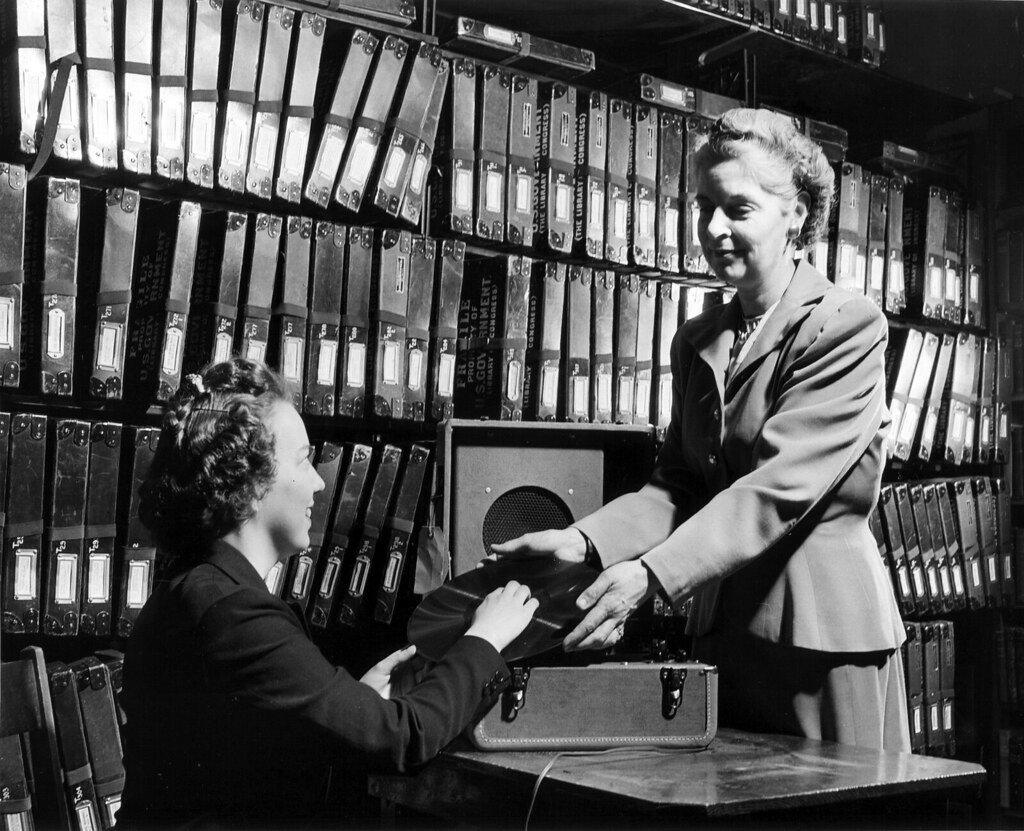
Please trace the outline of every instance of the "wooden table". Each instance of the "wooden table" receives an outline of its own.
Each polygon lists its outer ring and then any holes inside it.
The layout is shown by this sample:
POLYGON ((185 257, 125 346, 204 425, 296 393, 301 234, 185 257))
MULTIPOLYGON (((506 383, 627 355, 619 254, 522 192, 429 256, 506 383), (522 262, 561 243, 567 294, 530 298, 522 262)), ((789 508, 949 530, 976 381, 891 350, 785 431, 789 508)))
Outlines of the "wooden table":
MULTIPOLYGON (((926 756, 881 752, 829 742, 720 729, 714 743, 705 751, 691 752, 632 749, 584 756, 560 755, 541 783, 528 827, 580 828, 667 825, 689 828, 705 826, 721 829, 738 825, 817 828, 825 826, 933 828, 946 811, 947 797, 959 793, 969 800, 987 775, 981 765, 926 756)), ((484 752, 451 748, 414 775, 373 775, 369 784, 371 796, 380 797, 389 817, 405 808, 467 827, 523 827, 536 779, 555 754, 550 752, 484 752)), ((960 815, 955 824, 966 824, 960 815)))

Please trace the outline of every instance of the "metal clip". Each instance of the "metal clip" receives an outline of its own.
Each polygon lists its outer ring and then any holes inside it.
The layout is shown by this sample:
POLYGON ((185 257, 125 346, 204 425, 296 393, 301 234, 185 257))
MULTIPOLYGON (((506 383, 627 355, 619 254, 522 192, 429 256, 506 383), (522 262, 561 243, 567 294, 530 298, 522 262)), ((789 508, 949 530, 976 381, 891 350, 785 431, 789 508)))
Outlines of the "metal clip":
POLYGON ((71 674, 66 671, 62 671, 58 669, 50 674, 49 679, 51 693, 59 694, 64 692, 69 686, 71 674))
POLYGON ((665 719, 673 719, 681 703, 683 687, 686 679, 687 671, 682 667, 662 667, 660 674, 663 689, 662 704, 662 714, 665 719))
POLYGON ((106 680, 101 668, 101 664, 88 666, 87 673, 87 678, 88 686, 94 690, 100 690, 106 687, 106 680))
POLYGON ((525 706, 526 690, 530 675, 530 669, 525 667, 514 667, 512 671, 512 678, 510 686, 503 695, 503 710, 502 717, 503 721, 510 722, 515 720, 520 710, 525 706))

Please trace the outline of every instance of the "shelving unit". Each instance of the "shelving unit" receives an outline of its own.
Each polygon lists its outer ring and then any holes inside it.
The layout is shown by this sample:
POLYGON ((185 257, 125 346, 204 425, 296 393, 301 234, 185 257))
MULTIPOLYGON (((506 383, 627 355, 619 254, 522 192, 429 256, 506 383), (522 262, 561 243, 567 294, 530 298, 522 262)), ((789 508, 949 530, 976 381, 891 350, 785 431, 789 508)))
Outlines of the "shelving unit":
MULTIPOLYGON (((769 106, 845 128, 849 134, 849 159, 871 170, 940 182, 985 205, 987 264, 992 275, 997 232, 1008 227, 1024 227, 1024 170, 1014 154, 1024 129, 1024 106, 1019 99, 988 107, 905 80, 864 62, 835 55, 723 13, 706 2, 671 0, 520 0, 498 4, 490 0, 420 0, 413 25, 405 27, 352 12, 333 0, 275 0, 270 5, 321 16, 331 24, 407 41, 411 54, 421 42, 438 48, 445 61, 459 58, 447 37, 462 15, 593 51, 597 68, 563 83, 638 102, 640 73, 740 100, 751 106, 769 106), (882 161, 879 151, 885 141, 932 153, 937 164, 930 169, 882 161)), ((275 214, 370 228, 376 236, 387 229, 458 242, 472 258, 524 257, 637 276, 681 288, 722 288, 713 277, 541 252, 530 245, 496 244, 478 236, 454 234, 426 209, 414 224, 365 208, 353 213, 333 201, 324 209, 305 199, 296 203, 113 170, 49 159, 42 175, 76 176, 94 188, 131 187, 152 198, 197 201, 203 209, 275 214)), ((949 612, 963 647, 958 678, 958 722, 964 729, 957 753, 997 768, 998 732, 1004 722, 1024 723, 1021 714, 1007 714, 993 691, 998 671, 990 644, 994 627, 1020 620, 1018 607, 949 612)), ((304 415, 315 442, 436 446, 441 425, 428 417, 421 421, 380 416, 369 410, 362 419, 304 415)), ((5 388, 3 410, 142 426, 158 425, 159 407, 154 401, 92 399, 78 390, 69 398, 53 398, 5 388)), ((347 658, 359 667, 404 640, 404 620, 416 598, 409 581, 391 624, 368 620, 323 637, 322 648, 333 659, 347 658)), ((0 642, 6 655, 29 643, 44 645, 48 658, 70 660, 103 646, 124 646, 123 636, 57 638, 6 631, 0 642)), ((933 458, 927 462, 890 462, 886 482, 998 475, 1001 466, 980 462, 954 466, 933 458)), ((986 283, 987 321, 982 327, 890 314, 892 329, 914 328, 933 333, 994 334, 998 307, 995 279, 986 283)), ((439 534, 431 544, 444 545, 443 517, 450 515, 452 494, 441 490, 441 475, 419 513, 417 524, 439 534)), ((998 822, 1010 822, 1024 814, 999 811, 998 792, 990 784, 978 809, 998 822)), ((624 428, 622 435, 648 436, 636 469, 648 470, 653 460, 655 426, 624 428)), ((562 424, 552 433, 602 435, 611 425, 562 424)), ((1024 390, 1013 393, 1013 421, 1024 439, 1024 390)), ((1024 494, 1013 493, 1013 523, 1024 527, 1024 494)), ((434 147, 433 167, 439 169, 446 147, 434 147)), ((314 138, 325 106, 315 103, 314 138)), ((1008 314, 1024 318, 1024 306, 1008 314)), ((552 80, 540 70, 531 77, 552 80)), ((224 17, 237 5, 227 1, 224 17)))
MULTIPOLYGON (((596 71, 581 78, 581 84, 611 93, 635 96, 634 78, 643 72, 745 100, 752 106, 772 105, 848 128, 852 147, 872 141, 892 140, 913 147, 923 147, 926 129, 963 117, 977 109, 971 103, 897 77, 853 59, 835 55, 711 9, 709 3, 656 0, 569 2, 553 8, 542 0, 527 0, 495 6, 483 0, 434 0, 439 34, 459 15, 531 32, 593 50, 598 57, 596 71)), ((883 8, 885 16, 899 14, 899 9, 883 8)))

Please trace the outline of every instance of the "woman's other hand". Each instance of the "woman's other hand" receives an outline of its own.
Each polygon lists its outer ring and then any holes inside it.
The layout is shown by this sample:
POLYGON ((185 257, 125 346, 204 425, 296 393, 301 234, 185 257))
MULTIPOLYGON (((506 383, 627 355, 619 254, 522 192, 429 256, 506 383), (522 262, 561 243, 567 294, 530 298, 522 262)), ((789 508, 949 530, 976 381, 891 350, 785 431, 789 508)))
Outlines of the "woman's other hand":
POLYGON ((379 662, 362 677, 360 681, 373 689, 385 699, 390 699, 392 681, 392 674, 397 672, 399 668, 413 657, 416 651, 415 645, 410 645, 393 653, 379 662))
POLYGON ((611 566, 598 575, 597 579, 577 598, 577 605, 580 609, 589 611, 581 622, 562 642, 566 650, 600 649, 612 646, 622 639, 626 619, 636 608, 656 591, 659 586, 645 566, 638 560, 620 562, 611 566))
POLYGON ((539 602, 536 598, 532 598, 529 587, 512 580, 504 586, 490 592, 475 610, 471 625, 465 634, 482 638, 492 644, 499 653, 524 630, 538 608, 539 602))
POLYGON ((553 529, 528 533, 503 543, 492 545, 491 554, 481 562, 495 561, 505 558, 523 558, 543 556, 553 556, 559 560, 577 563, 584 562, 587 548, 586 539, 578 529, 572 527, 564 529, 553 529))

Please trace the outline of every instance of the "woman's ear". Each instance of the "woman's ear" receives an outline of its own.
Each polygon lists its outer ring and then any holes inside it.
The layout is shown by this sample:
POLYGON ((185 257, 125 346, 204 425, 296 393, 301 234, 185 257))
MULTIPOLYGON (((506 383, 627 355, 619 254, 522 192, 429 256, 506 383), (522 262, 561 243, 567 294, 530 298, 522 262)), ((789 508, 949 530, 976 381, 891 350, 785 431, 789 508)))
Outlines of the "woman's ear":
POLYGON ((797 195, 793 204, 791 221, 787 236, 789 240, 794 241, 799 238, 809 213, 810 203, 810 198, 806 191, 800 191, 797 195))

